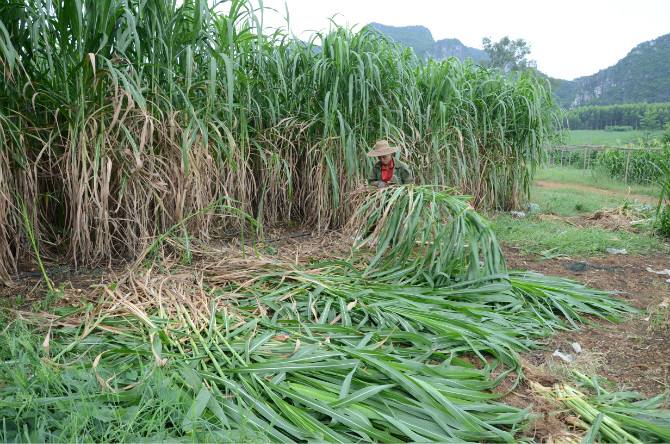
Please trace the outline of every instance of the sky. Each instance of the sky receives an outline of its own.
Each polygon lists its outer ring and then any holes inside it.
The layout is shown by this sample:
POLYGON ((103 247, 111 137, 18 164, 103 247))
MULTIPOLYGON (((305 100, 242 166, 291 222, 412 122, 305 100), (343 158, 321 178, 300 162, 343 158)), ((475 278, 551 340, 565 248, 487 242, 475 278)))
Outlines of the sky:
POLYGON ((288 8, 291 33, 305 40, 315 30, 327 30, 331 16, 340 25, 361 26, 373 21, 394 26, 423 25, 432 32, 434 39, 457 38, 467 46, 482 48, 482 37, 489 37, 496 41, 506 35, 512 38, 523 38, 531 44, 530 59, 537 61, 538 69, 550 76, 568 80, 591 74, 613 65, 638 44, 670 32, 670 0, 564 0, 560 1, 534 0, 336 0, 263 0, 264 7, 274 8, 277 12, 267 11, 264 16, 265 26, 285 27, 286 8, 288 8))

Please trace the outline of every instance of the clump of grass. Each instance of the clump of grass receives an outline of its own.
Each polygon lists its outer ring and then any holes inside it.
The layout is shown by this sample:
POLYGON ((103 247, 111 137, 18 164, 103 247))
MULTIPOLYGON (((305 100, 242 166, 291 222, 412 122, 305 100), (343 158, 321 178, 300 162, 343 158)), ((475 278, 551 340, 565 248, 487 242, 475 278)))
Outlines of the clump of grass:
POLYGON ((545 365, 548 372, 563 381, 567 381, 573 379, 573 371, 577 370, 582 373, 589 374, 599 374, 602 369, 606 367, 607 363, 603 353, 591 350, 584 350, 577 354, 572 354, 574 361, 566 363, 559 359, 548 359, 545 365))
POLYGON ((534 217, 516 219, 506 215, 498 215, 492 221, 493 228, 500 241, 519 247, 526 253, 537 254, 541 252, 550 250, 554 255, 587 256, 605 254, 607 248, 625 248, 629 253, 638 254, 643 254, 651 252, 668 251, 667 247, 658 236, 650 232, 635 233, 623 231, 614 232, 603 228, 595 227, 580 228, 558 220, 545 220, 534 217), (550 237, 545 234, 554 233, 550 237))
POLYGON ((670 161, 656 163, 655 167, 661 177, 657 180, 661 190, 656 210, 656 215, 657 221, 656 225, 659 233, 665 237, 670 237, 670 161))
POLYGON ((670 238, 670 204, 666 204, 665 206, 660 209, 657 213, 657 225, 659 234, 667 238, 670 238))
POLYGON ((354 207, 345 197, 362 181, 371 165, 364 152, 378 138, 387 138, 399 146, 421 182, 454 186, 474 197, 474 205, 503 209, 515 208, 526 198, 532 173, 542 160, 544 143, 551 137, 558 120, 547 83, 528 72, 514 79, 457 59, 427 62, 367 28, 356 32, 336 26, 304 43, 291 38, 284 29, 269 32, 261 27, 264 10, 247 1, 227 2, 226 12, 204 0, 138 2, 83 0, 75 9, 66 2, 31 0, 0 5, 0 59, 3 65, 0 91, 0 276, 5 279, 16 272, 15 262, 31 249, 21 218, 19 201, 35 203, 31 223, 40 252, 64 256, 76 265, 94 265, 121 258, 132 260, 177 224, 185 242, 197 238, 205 241, 218 231, 240 229, 240 219, 220 220, 215 213, 200 211, 218 201, 252 215, 264 225, 293 219, 320 229, 344 226, 354 207))
POLYGON ((374 245, 375 253, 368 266, 368 274, 381 270, 385 273, 392 271, 393 279, 403 282, 426 282, 432 286, 439 286, 457 279, 467 280, 504 273, 505 265, 500 248, 488 222, 477 213, 469 203, 470 197, 454 195, 452 190, 441 187, 404 185, 363 194, 364 198, 350 224, 356 228, 361 239, 357 247, 363 247, 369 244, 374 245), (406 278, 400 279, 401 274, 407 274, 406 278))

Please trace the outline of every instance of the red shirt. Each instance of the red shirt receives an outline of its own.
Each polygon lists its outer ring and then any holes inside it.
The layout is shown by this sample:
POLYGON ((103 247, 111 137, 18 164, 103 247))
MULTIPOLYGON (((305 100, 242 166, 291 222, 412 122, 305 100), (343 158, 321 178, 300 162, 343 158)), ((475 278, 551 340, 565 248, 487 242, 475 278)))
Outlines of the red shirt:
POLYGON ((388 165, 381 164, 381 180, 387 183, 392 179, 394 170, 394 161, 392 158, 388 165))

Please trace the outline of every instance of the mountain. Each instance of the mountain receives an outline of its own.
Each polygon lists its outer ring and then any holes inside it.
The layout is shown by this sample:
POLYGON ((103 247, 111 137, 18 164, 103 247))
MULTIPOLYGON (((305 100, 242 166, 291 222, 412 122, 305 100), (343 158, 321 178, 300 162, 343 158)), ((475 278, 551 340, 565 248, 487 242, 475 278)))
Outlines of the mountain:
POLYGON ((478 63, 486 62, 489 58, 487 53, 483 50, 466 46, 458 39, 453 38, 449 39, 438 40, 428 52, 428 55, 436 59, 444 59, 452 56, 462 60, 469 58, 478 63))
POLYGON ((424 56, 426 52, 434 46, 435 42, 429 29, 423 26, 410 26, 398 27, 385 25, 373 22, 368 25, 382 34, 397 42, 412 48, 417 55, 424 56))
MULTIPOLYGON (((568 108, 587 105, 604 105, 628 103, 643 103, 670 102, 670 33, 652 40, 642 43, 633 48, 626 56, 614 65, 589 76, 581 77, 571 81, 548 77, 538 71, 539 75, 548 79, 558 103, 562 106, 568 108)), ((417 55, 426 58, 444 59, 452 56, 462 60, 470 58, 476 63, 488 62, 488 56, 484 50, 468 47, 457 39, 447 39, 435 41, 429 29, 423 26, 413 26, 397 27, 371 22, 369 26, 395 41, 413 48, 417 55)))
POLYGON ((552 79, 555 95, 562 106, 569 107, 588 105, 601 105, 648 102, 670 102, 670 34, 666 34, 653 40, 641 43, 634 48, 622 59, 614 65, 589 76, 581 77, 571 81, 552 79))
POLYGON ((423 26, 408 26, 400 27, 385 25, 373 22, 369 24, 370 27, 397 42, 413 48, 415 53, 420 56, 426 58, 444 59, 452 56, 462 60, 469 58, 478 63, 483 62, 488 60, 488 55, 482 50, 466 46, 459 40, 454 38, 435 41, 429 29, 423 26))

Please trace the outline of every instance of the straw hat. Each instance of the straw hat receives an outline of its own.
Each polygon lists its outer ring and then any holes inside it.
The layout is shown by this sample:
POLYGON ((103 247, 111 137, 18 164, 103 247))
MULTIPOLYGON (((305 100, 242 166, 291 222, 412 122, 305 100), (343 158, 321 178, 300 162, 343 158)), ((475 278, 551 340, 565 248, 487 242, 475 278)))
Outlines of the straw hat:
POLYGON ((386 155, 395 153, 399 151, 399 147, 391 147, 386 140, 378 140, 375 144, 372 150, 367 153, 367 157, 380 157, 386 155))

